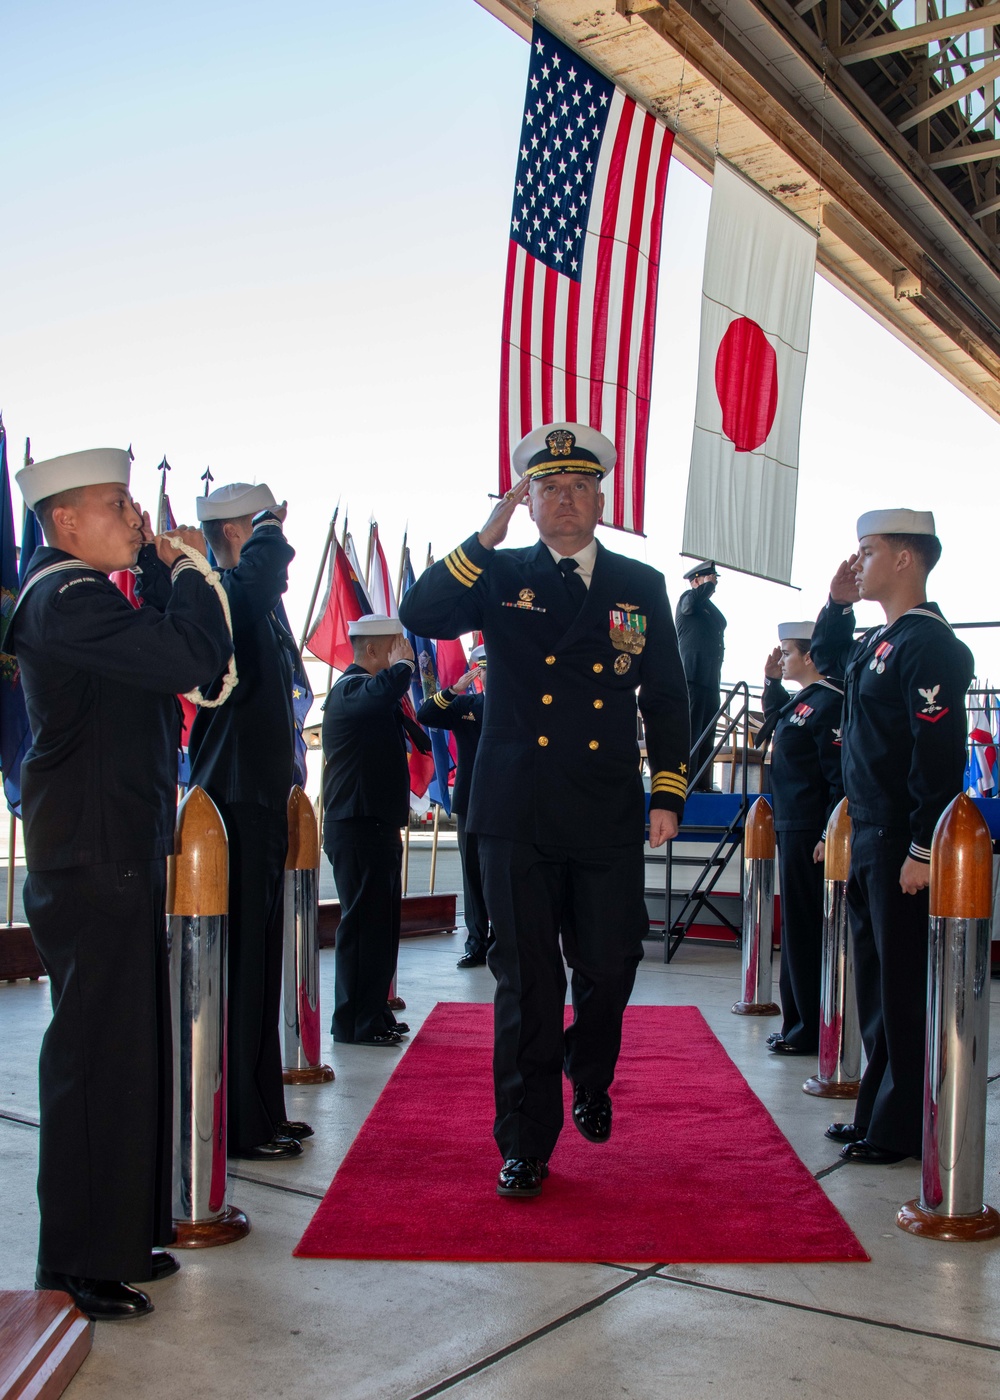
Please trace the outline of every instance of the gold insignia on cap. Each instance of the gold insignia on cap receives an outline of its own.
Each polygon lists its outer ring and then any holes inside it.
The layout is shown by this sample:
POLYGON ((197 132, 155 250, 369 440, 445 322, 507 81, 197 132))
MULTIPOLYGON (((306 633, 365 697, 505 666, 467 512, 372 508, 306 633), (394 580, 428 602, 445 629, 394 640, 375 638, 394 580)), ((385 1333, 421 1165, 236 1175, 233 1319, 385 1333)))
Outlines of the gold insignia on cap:
POLYGON ((565 457, 571 455, 576 443, 575 435, 564 429, 557 429, 546 436, 545 441, 550 453, 554 457, 565 457))

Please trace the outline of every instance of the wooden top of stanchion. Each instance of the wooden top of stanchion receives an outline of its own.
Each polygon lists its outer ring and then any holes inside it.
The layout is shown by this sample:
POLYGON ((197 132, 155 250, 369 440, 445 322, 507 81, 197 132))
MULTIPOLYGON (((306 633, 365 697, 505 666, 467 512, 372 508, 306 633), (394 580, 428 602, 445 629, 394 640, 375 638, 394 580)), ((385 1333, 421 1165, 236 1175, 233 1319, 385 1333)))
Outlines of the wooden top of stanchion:
POLYGON ((217 808, 204 790, 197 786, 190 789, 180 805, 177 814, 174 855, 168 863, 167 914, 187 917, 225 915, 228 911, 228 844, 224 825, 217 808))
POLYGON ((744 857, 752 859, 773 859, 775 855, 775 837, 773 813, 771 805, 766 796, 761 796, 753 803, 746 820, 744 836, 744 857))
POLYGON ((289 840, 288 852, 285 866, 286 870, 304 870, 319 869, 320 857, 317 819, 311 803, 300 786, 293 786, 287 804, 289 840))
POLYGON ((848 808, 848 800, 844 796, 835 808, 827 824, 824 864, 824 879, 846 882, 849 876, 851 843, 851 824, 848 808))
POLYGON ((952 801, 938 820, 932 841, 929 914, 933 917, 958 918, 990 918, 992 909, 992 841, 987 823, 972 800, 963 793, 952 801))

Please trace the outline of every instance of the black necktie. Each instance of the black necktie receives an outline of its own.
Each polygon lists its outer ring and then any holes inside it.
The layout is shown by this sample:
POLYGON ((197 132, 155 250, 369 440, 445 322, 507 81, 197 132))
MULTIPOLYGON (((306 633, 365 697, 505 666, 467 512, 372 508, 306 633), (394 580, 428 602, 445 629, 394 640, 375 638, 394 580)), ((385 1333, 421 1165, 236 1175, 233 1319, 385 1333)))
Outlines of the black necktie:
POLYGON ((567 590, 575 610, 579 611, 587 597, 587 588, 582 579, 577 572, 579 566, 577 560, 572 557, 565 557, 558 560, 557 566, 564 578, 567 590))

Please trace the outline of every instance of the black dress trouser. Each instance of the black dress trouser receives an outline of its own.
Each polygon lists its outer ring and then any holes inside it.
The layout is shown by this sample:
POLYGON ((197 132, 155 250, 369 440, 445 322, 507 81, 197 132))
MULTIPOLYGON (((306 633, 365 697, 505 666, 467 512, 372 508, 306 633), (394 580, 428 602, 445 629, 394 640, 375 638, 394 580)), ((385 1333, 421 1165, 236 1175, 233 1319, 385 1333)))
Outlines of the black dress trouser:
POLYGON ((899 885, 900 870, 907 856, 910 837, 906 829, 883 827, 852 820, 851 866, 847 889, 860 1026, 867 1058, 853 1119, 869 1141, 881 1148, 917 1157, 921 1156, 926 1013, 929 895, 927 888, 915 895, 904 894, 899 885))
POLYGON ((349 1043, 386 1034, 390 1024, 386 1003, 396 966, 400 934, 402 842, 398 826, 369 818, 327 821, 324 831, 324 845, 332 866, 342 913, 336 936, 335 967, 335 1008, 331 1025, 335 1042, 349 1043))
POLYGON ((778 831, 777 836, 781 897, 781 955, 779 985, 783 1017, 781 1034, 785 1041, 796 1048, 810 1053, 818 1050, 820 1014, 824 892, 824 865, 813 861, 813 852, 822 835, 822 829, 778 831))
POLYGON ((642 940, 649 931, 643 892, 643 848, 640 843, 619 847, 543 847, 482 834, 479 840, 486 898, 495 938, 487 959, 497 982, 494 1004, 494 1081, 496 1108, 494 1135, 502 1157, 550 1157, 563 1123, 562 1074, 593 1090, 607 1090, 612 1082, 621 1043, 622 1018, 643 953, 642 940), (570 969, 574 1021, 564 1032, 565 974, 563 954, 570 969))
POLYGON ((463 883, 464 915, 467 931, 465 954, 475 957, 485 957, 490 941, 489 921, 483 888, 478 836, 466 829, 465 814, 456 814, 457 835, 461 861, 463 883))
MULTIPOLYGON (((721 697, 718 685, 711 687, 688 683, 691 742, 693 746, 718 711, 721 697)), ((713 730, 692 754, 690 772, 692 778, 709 758, 715 745, 715 734, 713 730)), ((710 790, 713 784, 713 769, 710 765, 697 780, 694 790, 710 790)))
POLYGON ((39 1268, 78 1277, 139 1282, 149 1278, 151 1251, 171 1242, 172 1056, 165 914, 166 864, 158 860, 29 872, 24 889, 24 905, 36 947, 50 980, 52 1019, 42 1040, 39 1062, 40 1120, 38 1194, 40 1213, 39 1268))
POLYGON ((227 1059, 228 1063, 227 1140, 231 1152, 267 1143, 286 1119, 281 1057, 281 999, 284 909, 284 870, 288 840, 287 814, 257 804, 231 803, 220 807, 229 843, 228 998, 227 1059))

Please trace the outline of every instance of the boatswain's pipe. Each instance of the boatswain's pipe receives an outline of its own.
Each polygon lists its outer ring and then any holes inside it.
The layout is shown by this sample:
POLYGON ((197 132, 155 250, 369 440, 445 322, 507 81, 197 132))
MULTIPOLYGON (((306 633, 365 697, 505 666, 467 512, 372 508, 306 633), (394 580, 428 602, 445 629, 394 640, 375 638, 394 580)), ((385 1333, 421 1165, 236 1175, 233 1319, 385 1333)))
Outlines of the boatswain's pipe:
POLYGON ((899 1228, 923 1237, 951 1241, 984 1240, 1000 1235, 1000 1213, 983 1203, 990 984, 990 945, 992 894, 992 844, 987 824, 972 801, 962 793, 947 808, 936 825, 931 850, 927 1023, 922 1150, 921 1197, 904 1205, 896 1218, 899 1228))
POLYGON ((772 1000, 773 933, 774 929, 773 910, 776 843, 772 808, 767 798, 761 795, 754 803, 747 817, 744 830, 745 895, 743 909, 742 940, 742 998, 732 1006, 732 1013, 740 1015, 772 1016, 780 1014, 780 1009, 772 1000))
POLYGON ((251 1229, 245 1213, 227 1204, 226 1025, 226 948, 228 905, 228 845, 224 826, 214 803, 200 787, 192 787, 180 805, 176 823, 174 856, 169 860, 167 901, 174 1067, 173 1215, 178 1247, 204 1247, 228 1243, 243 1237, 251 1229))
POLYGON ((854 981, 853 962, 846 899, 846 890, 850 864, 851 828, 847 799, 843 798, 834 810, 828 823, 825 841, 824 874, 825 879, 821 979, 820 1035, 818 1074, 803 1083, 803 1091, 814 1096, 834 1098, 857 1098, 860 1080, 861 1040, 854 981))
POLYGON ((289 843, 285 867, 284 901, 283 1028, 283 1081, 287 1084, 314 1084, 332 1082, 335 1077, 333 1068, 321 1062, 321 1044, 318 929, 320 856, 317 821, 311 804, 301 788, 293 786, 287 805, 289 843))

